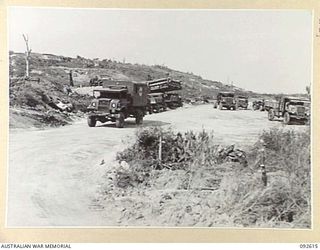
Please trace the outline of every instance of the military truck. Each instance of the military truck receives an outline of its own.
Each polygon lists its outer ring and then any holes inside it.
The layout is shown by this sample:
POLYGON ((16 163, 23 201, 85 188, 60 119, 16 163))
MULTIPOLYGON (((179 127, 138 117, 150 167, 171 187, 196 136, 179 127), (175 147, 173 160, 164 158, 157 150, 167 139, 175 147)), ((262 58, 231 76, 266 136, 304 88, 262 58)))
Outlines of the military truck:
POLYGON ((235 110, 236 106, 235 94, 232 92, 219 92, 217 95, 217 99, 214 104, 214 108, 219 108, 221 111, 223 108, 227 108, 228 110, 232 109, 235 110))
POLYGON ((164 93, 152 93, 148 94, 148 104, 147 109, 149 112, 150 113, 156 112, 157 113, 163 111, 164 111, 168 108, 167 107, 165 100, 164 93))
POLYGON ((177 93, 165 93, 165 100, 166 106, 170 108, 171 109, 177 108, 178 107, 182 107, 183 105, 182 99, 180 95, 177 93))
POLYGON ((281 97, 280 101, 276 102, 278 101, 268 104, 270 105, 268 113, 268 118, 271 122, 272 121, 276 118, 283 118, 283 123, 286 124, 290 124, 294 122, 295 121, 299 121, 304 123, 305 124, 309 123, 310 119, 310 100, 305 99, 296 97, 284 96, 285 97, 281 97))
POLYGON ((252 108, 253 110, 257 110, 264 111, 265 109, 265 104, 263 99, 261 100, 254 100, 252 103, 252 108))
POLYGON ((242 108, 243 109, 247 109, 248 107, 248 97, 240 95, 239 94, 236 98, 236 109, 242 108))
POLYGON ((273 99, 269 100, 265 100, 264 103, 264 110, 267 111, 268 111, 278 105, 278 101, 273 99))
POLYGON ((97 121, 103 123, 109 121, 115 122, 116 127, 120 128, 124 127, 126 118, 130 117, 134 117, 137 124, 141 124, 147 107, 149 89, 147 84, 143 83, 138 83, 126 81, 103 80, 103 88, 93 90, 93 94, 94 98, 91 103, 87 108, 88 114, 87 122, 89 127, 95 127, 97 121))
POLYGON ((178 80, 171 79, 170 77, 167 78, 163 78, 150 81, 147 82, 148 85, 150 90, 150 93, 155 93, 159 94, 160 92, 164 94, 163 96, 164 98, 166 107, 168 107, 172 109, 177 107, 181 107, 183 104, 182 99, 178 93, 172 91, 177 91, 182 89, 182 82, 178 80))

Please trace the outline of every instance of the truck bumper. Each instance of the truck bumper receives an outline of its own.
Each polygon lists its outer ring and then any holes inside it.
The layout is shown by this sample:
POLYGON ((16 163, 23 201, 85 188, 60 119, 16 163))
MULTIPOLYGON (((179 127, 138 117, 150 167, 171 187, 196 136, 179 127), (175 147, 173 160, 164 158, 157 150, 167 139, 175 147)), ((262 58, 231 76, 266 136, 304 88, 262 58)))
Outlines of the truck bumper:
POLYGON ((99 119, 100 118, 110 120, 114 120, 112 119, 119 118, 120 116, 120 114, 118 113, 91 113, 87 116, 91 117, 95 117, 99 119))

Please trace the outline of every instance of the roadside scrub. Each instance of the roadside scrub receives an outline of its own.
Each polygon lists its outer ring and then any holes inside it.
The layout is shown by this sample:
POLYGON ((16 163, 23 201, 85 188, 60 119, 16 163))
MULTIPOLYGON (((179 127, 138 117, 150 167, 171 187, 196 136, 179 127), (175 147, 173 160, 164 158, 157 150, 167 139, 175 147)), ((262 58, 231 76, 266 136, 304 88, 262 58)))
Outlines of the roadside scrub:
MULTIPOLYGON (((111 178, 113 189, 105 190, 109 197, 127 197, 131 203, 116 205, 123 206, 126 214, 130 211, 130 218, 121 213, 121 217, 117 223, 121 225, 147 225, 229 227, 272 227, 309 228, 311 223, 310 202, 311 195, 310 178, 310 131, 298 132, 292 130, 274 129, 262 133, 258 141, 251 148, 247 148, 245 152, 232 146, 226 148, 216 144, 214 135, 205 131, 198 133, 190 131, 183 134, 174 132, 170 129, 163 129, 157 127, 136 130, 135 142, 117 155, 118 166, 111 178), (261 161, 263 157, 267 173, 267 185, 262 181, 261 168, 261 161)), ((112 203, 106 198, 108 204, 106 208, 112 209, 112 203)))

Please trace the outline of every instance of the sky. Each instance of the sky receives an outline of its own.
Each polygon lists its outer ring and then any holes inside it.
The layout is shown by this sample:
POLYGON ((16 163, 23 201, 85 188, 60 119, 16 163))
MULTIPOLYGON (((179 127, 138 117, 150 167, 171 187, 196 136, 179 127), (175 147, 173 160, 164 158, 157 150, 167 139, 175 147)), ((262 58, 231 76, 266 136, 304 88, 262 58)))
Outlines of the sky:
POLYGON ((311 84, 312 64, 312 12, 305 10, 284 11, 258 10, 154 10, 96 9, 43 8, 9 7, 8 12, 9 49, 19 53, 26 50, 22 34, 28 34, 29 42, 33 52, 48 53, 73 57, 78 55, 88 58, 112 59, 120 61, 150 65, 164 65, 174 69, 199 75, 206 79, 219 81, 261 93, 304 93, 306 86, 311 84))

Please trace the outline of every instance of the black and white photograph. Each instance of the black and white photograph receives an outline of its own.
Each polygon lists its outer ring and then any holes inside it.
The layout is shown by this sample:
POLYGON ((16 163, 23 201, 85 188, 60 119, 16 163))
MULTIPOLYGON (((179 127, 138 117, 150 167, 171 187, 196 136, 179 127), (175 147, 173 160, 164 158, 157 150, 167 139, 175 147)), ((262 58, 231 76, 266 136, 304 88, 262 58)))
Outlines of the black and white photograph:
POLYGON ((311 10, 293 9, 149 9, 34 7, 11 6, 7 8, 9 124, 6 223, 7 228, 204 228, 311 230, 313 226, 311 141, 313 72, 313 14, 311 10))

